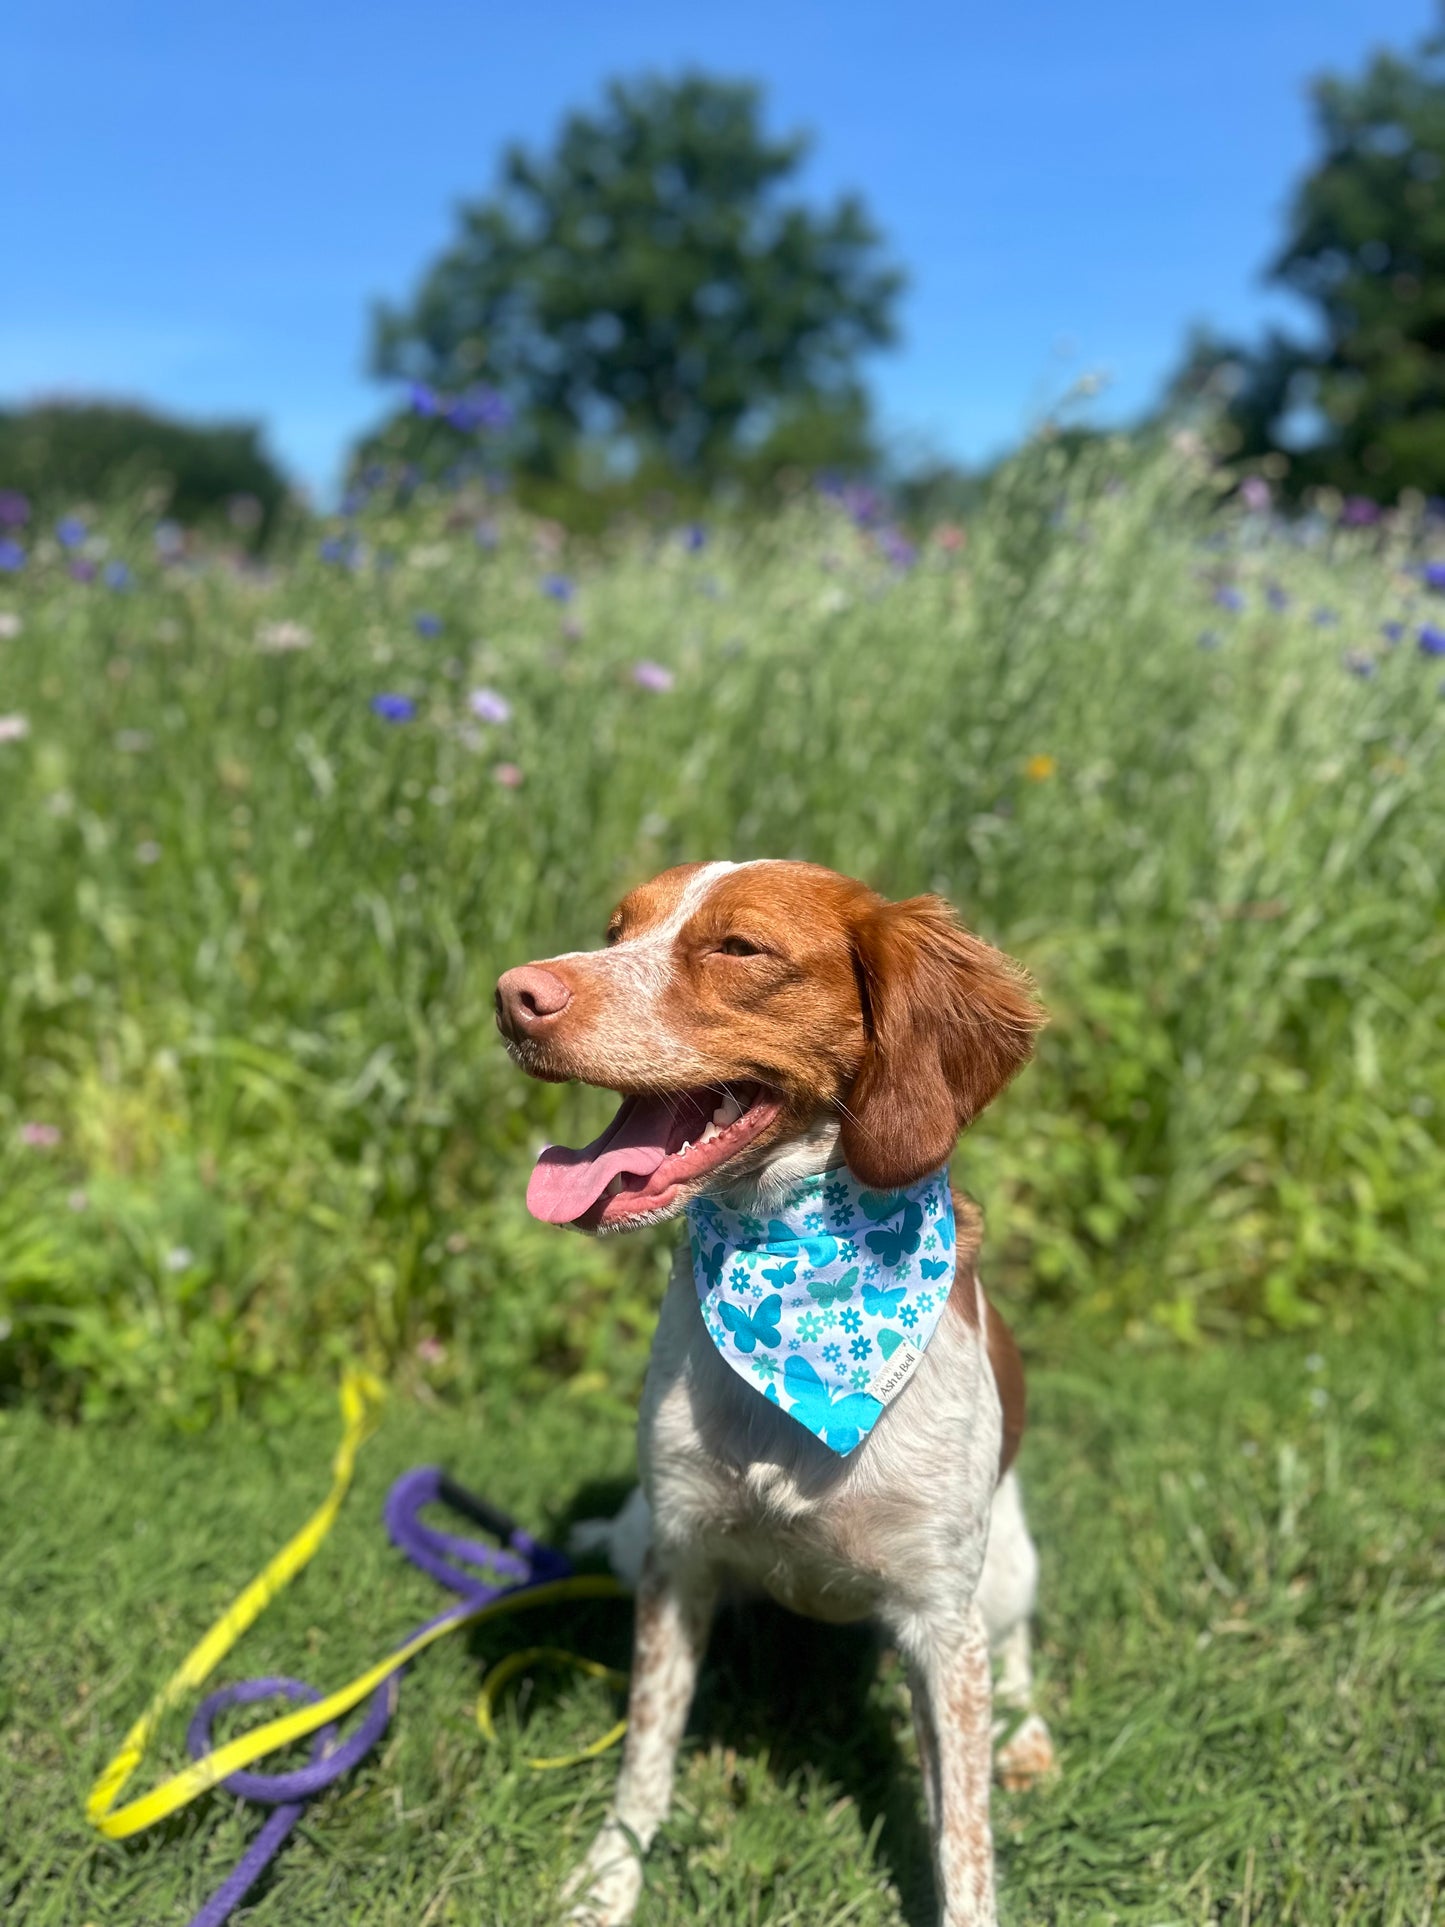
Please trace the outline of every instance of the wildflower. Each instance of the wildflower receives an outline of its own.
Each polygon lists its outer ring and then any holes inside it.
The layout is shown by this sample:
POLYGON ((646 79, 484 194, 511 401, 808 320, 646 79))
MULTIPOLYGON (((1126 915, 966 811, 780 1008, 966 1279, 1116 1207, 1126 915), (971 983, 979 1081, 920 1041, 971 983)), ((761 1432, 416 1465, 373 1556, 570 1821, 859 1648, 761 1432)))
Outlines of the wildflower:
POLYGON ((80 547, 86 539, 88 531, 84 522, 75 516, 67 516, 60 519, 56 526, 55 533, 57 539, 64 549, 73 549, 80 547))
POLYGON ((135 854, 137 861, 144 865, 149 866, 153 865, 161 859, 162 849, 159 843, 153 840, 145 840, 136 846, 135 854))
POLYGON ((149 750, 153 740, 149 731, 135 729, 125 729, 116 733, 115 742, 116 749, 124 754, 142 754, 149 750))
POLYGON ((22 630, 22 622, 20 616, 16 613, 8 611, 0 611, 0 640, 14 640, 19 636, 22 630))
POLYGON ((1277 612, 1282 612, 1289 607, 1290 601, 1289 595, 1283 587, 1276 583, 1269 583, 1266 587, 1266 599, 1270 607, 1277 612))
POLYGON ((1216 605, 1232 613, 1239 613, 1245 608, 1245 598, 1237 588, 1226 585, 1216 589, 1213 599, 1216 605))
POLYGON ((1376 666, 1374 659, 1364 652, 1352 650, 1346 650, 1342 657, 1343 666, 1352 674, 1363 679, 1369 679, 1375 674, 1376 666))
POLYGON ((28 718, 20 714, 0 715, 0 744, 24 740, 30 734, 30 726, 28 718))
POLYGON ((1320 607, 1313 612, 1311 618, 1312 623, 1318 627, 1331 627, 1337 625, 1339 618, 1337 612, 1327 607, 1320 607))
POLYGON ((494 780, 501 786, 511 789, 516 789, 522 785, 524 778, 522 769, 514 763, 504 762, 496 766, 492 772, 494 780))
POLYGON ((916 558, 916 549, 908 539, 895 529, 885 528, 877 536, 878 547, 885 559, 894 567, 901 570, 911 567, 916 558))
POLYGON ((21 1124, 19 1135, 21 1142, 28 1148, 39 1150, 53 1150, 61 1144, 61 1131, 52 1124, 35 1121, 27 1121, 21 1124))
POLYGON ((1445 593, 1445 562, 1432 562, 1425 565, 1422 571, 1422 578, 1426 587, 1433 592, 1445 593))
POLYGON ((28 498, 18 491, 11 489, 0 489, 0 529, 23 527, 28 522, 31 511, 28 498))
POLYGON ((1445 654, 1445 629, 1428 624, 1421 627, 1418 633, 1418 645, 1421 653, 1431 657, 1439 657, 1445 654))
POLYGON ((103 579, 106 586, 118 592, 130 588, 133 579, 131 571, 124 562, 118 560, 107 563, 103 571, 103 579))
POLYGON ((569 602, 574 594, 574 586, 568 577, 559 573, 549 573, 542 578, 541 586, 543 593, 552 599, 564 603, 569 602))
POLYGON ((1379 504, 1366 497, 1355 495, 1346 497, 1341 509, 1340 520, 1343 527, 1364 527, 1373 525, 1382 519, 1383 512, 1379 504))
POLYGON ((443 627, 442 619, 431 612, 421 612, 414 617, 414 626, 417 633, 424 638, 433 639, 441 634, 443 627))
POLYGON ((350 535, 335 535, 324 538, 319 545, 319 556, 324 561, 339 566, 358 567, 361 559, 361 548, 355 537, 350 535))
POLYGON ((68 564, 68 573, 73 580, 83 583, 88 583, 94 580, 98 572, 98 566, 93 560, 83 557, 77 557, 68 564))
POLYGON ((694 523, 685 527, 682 532, 682 544, 689 553, 698 553, 705 547, 707 536, 705 528, 700 524, 694 523))
POLYGON ((415 1347, 415 1356, 421 1364, 431 1367, 437 1367, 445 1362, 447 1354, 444 1345, 434 1336, 426 1335, 419 1339, 415 1347))
POLYGON ((632 680, 638 687, 657 693, 665 693, 673 688, 675 679, 672 671, 660 664, 649 660, 642 660, 633 665, 632 680))
POLYGON ((1388 621, 1381 625, 1381 633, 1387 642, 1393 645, 1398 643, 1403 638, 1405 631, 1405 623, 1398 621, 1388 621))
POLYGON ((165 1268, 172 1273, 182 1272, 190 1267, 194 1262, 194 1254, 190 1248, 179 1244, 166 1252, 164 1262, 165 1268))
POLYGON ((512 716, 511 704, 498 692, 488 687, 471 691, 468 700, 468 706, 472 715, 480 722, 498 725, 506 724, 512 716))
POLYGON ((1038 782, 1047 780, 1055 774, 1057 769, 1056 758, 1046 753, 1038 753, 1028 758, 1024 766, 1024 774, 1028 780, 1038 782))
POLYGON ((23 569, 26 559, 25 551, 19 543, 9 538, 0 538, 0 571, 14 573, 23 569))
POLYGON ((1260 476, 1250 476, 1241 484, 1240 495, 1245 508, 1252 513, 1264 513, 1271 507, 1272 494, 1268 482, 1260 476))
POLYGON ((477 523, 474 534, 477 545, 485 551, 492 551, 496 549, 500 540, 497 524, 488 518, 477 523))
POLYGON ((952 552, 965 548, 967 539, 966 530, 962 525, 952 524, 943 524, 936 529, 934 538, 937 545, 946 552, 952 552))
POLYGON ((503 430, 512 424, 513 414, 512 406, 500 392, 484 384, 477 384, 450 402, 442 405, 442 411, 451 425, 461 433, 470 433, 480 429, 503 430))
POLYGON ((158 523, 153 533, 153 540, 156 552, 163 562, 172 562, 181 559, 185 552, 186 542, 185 533, 178 523, 167 520, 158 523))
POLYGON ((282 619, 263 623, 257 631, 256 646, 263 653, 288 653, 303 650, 311 646, 314 633, 305 625, 292 619, 282 619))
POLYGON ((436 392, 428 383, 414 382, 409 386, 408 403, 412 413, 424 418, 430 418, 438 415, 440 403, 436 392))
POLYGON ((401 723, 413 720, 417 712, 416 701, 404 695, 393 693, 381 693, 372 698, 370 706, 373 712, 382 719, 390 723, 401 723))

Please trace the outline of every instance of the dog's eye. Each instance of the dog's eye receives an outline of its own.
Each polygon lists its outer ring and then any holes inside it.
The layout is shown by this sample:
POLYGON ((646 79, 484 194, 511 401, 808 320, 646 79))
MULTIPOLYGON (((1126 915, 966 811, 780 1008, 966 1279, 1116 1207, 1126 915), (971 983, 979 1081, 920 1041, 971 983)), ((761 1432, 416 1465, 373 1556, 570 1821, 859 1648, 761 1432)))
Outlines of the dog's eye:
POLYGON ((717 946, 720 954, 735 957, 748 957, 761 954, 761 948, 744 937, 734 935, 726 938, 717 946))

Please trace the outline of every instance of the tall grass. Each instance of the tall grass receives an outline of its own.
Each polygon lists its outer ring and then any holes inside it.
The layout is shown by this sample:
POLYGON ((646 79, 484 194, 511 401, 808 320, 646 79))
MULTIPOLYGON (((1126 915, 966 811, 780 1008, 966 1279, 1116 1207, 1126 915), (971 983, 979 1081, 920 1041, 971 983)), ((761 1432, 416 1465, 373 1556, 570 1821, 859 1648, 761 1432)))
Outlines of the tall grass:
POLYGON ((1208 473, 1189 452, 1063 454, 1036 446, 1006 475, 960 549, 930 543, 909 567, 834 501, 807 498, 769 524, 711 528, 704 546, 639 530, 567 550, 551 527, 455 497, 380 505, 272 570, 157 556, 141 519, 105 531, 128 581, 80 580, 46 540, 0 591, 0 703, 29 729, 1 746, 0 1385, 76 1410, 162 1405, 197 1423, 218 1403, 268 1398, 339 1353, 363 1350, 445 1389, 488 1375, 634 1388, 666 1241, 597 1246, 531 1225, 522 1206, 525 1171, 540 1140, 598 1128, 607 1099, 528 1084, 507 1064, 492 1032, 491 984, 507 963, 598 940, 609 905, 632 880, 691 856, 807 855, 902 894, 936 888, 1035 971, 1054 1017, 1035 1066, 963 1143, 954 1170, 989 1208, 992 1282, 1131 1337, 1183 1340, 1354 1315, 1373 1293, 1425 1289, 1445 1248, 1445 928, 1440 907, 1445 701, 1415 632, 1431 616, 1407 530, 1287 533, 1220 504, 1208 473), (502 695, 510 720, 479 722, 468 704, 478 688, 502 695), (411 699, 415 717, 390 722, 371 707, 383 693, 411 699))

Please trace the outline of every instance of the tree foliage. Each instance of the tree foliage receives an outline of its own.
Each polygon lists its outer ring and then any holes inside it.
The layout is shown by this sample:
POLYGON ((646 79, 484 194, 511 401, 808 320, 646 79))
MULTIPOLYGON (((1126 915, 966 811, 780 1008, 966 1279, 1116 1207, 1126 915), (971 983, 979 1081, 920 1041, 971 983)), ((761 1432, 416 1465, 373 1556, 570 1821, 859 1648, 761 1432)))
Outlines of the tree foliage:
POLYGON ((1313 90, 1321 157, 1296 191, 1284 245, 1270 267, 1270 279, 1299 296, 1313 311, 1316 332, 1310 342, 1274 330, 1257 349, 1243 349, 1207 336, 1195 339, 1175 387, 1176 398, 1224 380, 1224 398, 1239 454, 1249 458, 1288 448, 1295 484, 1324 483, 1388 500, 1406 486, 1445 494, 1445 42, 1428 41, 1413 58, 1379 53, 1359 78, 1325 77, 1313 90))
POLYGON ((243 503, 246 511, 233 524, 258 539, 265 538, 287 493, 287 480, 263 448, 259 427, 246 423, 195 424, 173 419, 139 407, 107 403, 53 402, 0 413, 0 487, 15 488, 44 505, 102 500, 118 493, 154 490, 165 513, 182 523, 198 523, 243 503))
POLYGON ((858 356, 890 341, 901 276, 883 257, 880 237, 858 197, 846 195, 819 212, 786 195, 809 146, 801 135, 773 139, 762 129, 758 89, 696 75, 612 83, 600 112, 570 114, 549 153, 508 150, 493 194, 461 207, 457 239, 427 272, 408 308, 382 308, 375 319, 375 372, 422 385, 421 394, 493 389, 511 405, 515 451, 534 466, 554 468, 589 437, 681 471, 716 472, 797 415, 835 418, 854 434, 860 403, 858 356))

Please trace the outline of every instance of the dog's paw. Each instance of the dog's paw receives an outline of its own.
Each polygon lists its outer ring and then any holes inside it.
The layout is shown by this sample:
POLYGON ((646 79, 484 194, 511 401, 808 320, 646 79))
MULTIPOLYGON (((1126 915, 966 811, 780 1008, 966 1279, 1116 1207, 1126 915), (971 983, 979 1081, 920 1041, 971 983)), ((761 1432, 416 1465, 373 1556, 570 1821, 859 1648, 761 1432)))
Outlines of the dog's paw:
POLYGON ((564 1918, 575 1927, 624 1927, 632 1919, 641 1891, 643 1879, 640 1857, 624 1830, 615 1823, 606 1823, 595 1838, 584 1861, 564 1883, 560 1898, 574 1903, 564 1918))
POLYGON ((995 1753, 994 1776, 1005 1789, 1015 1792, 1026 1791, 1056 1774, 1058 1769, 1051 1736, 1045 1721, 1036 1714, 1030 1714, 995 1753))

